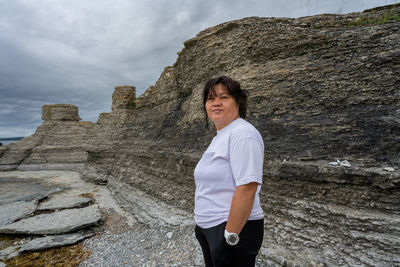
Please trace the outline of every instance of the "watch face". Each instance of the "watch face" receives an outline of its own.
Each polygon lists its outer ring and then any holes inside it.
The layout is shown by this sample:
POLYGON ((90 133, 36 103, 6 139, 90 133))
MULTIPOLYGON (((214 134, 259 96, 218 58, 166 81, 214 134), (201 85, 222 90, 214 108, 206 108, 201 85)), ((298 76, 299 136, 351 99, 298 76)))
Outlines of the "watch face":
POLYGON ((239 241, 239 237, 236 234, 232 233, 227 237, 227 240, 226 240, 228 244, 234 246, 232 245, 236 245, 239 241))
POLYGON ((228 238, 229 242, 233 244, 234 243, 235 243, 237 239, 235 235, 230 235, 228 238))

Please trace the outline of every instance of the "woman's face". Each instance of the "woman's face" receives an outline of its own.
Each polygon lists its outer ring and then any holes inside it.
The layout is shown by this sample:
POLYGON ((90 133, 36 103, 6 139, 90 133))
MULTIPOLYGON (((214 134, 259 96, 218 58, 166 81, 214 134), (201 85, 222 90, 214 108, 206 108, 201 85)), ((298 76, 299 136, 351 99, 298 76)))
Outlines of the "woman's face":
MULTIPOLYGON (((211 95, 209 94, 208 98, 206 102, 206 109, 208 118, 212 120, 218 130, 222 129, 231 122, 239 117, 239 107, 235 100, 233 96, 231 96, 223 84, 218 84, 214 86, 215 91, 215 95, 211 95)), ((212 93, 211 89, 210 93, 212 93)))

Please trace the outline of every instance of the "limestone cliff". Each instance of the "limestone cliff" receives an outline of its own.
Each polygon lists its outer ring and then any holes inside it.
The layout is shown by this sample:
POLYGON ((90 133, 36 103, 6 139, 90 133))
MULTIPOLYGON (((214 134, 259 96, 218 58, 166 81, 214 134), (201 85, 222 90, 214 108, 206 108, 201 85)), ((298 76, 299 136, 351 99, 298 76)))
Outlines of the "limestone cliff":
POLYGON ((206 81, 212 76, 224 74, 240 81, 243 87, 250 92, 248 120, 258 128, 264 138, 265 146, 264 183, 261 195, 265 216, 265 234, 262 256, 266 263, 278 265, 396 265, 400 264, 400 96, 400 5, 395 5, 346 15, 324 15, 294 19, 253 17, 221 24, 205 30, 186 42, 174 65, 166 68, 155 85, 136 99, 134 87, 117 87, 113 97, 112 113, 102 113, 96 123, 81 123, 77 121, 46 120, 34 135, 14 144, 0 148, 0 165, 2 169, 61 168, 78 168, 86 180, 107 184, 121 204, 129 210, 133 205, 130 196, 131 191, 140 190, 164 203, 192 212, 194 188, 192 173, 195 165, 214 133, 205 131, 201 106, 201 91, 206 81))

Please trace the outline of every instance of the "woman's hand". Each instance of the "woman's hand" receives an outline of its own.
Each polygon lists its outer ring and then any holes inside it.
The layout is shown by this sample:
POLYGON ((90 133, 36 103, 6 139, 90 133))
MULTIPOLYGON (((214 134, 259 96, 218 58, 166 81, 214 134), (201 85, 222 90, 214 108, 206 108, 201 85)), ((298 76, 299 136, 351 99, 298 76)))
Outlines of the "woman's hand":
POLYGON ((255 195, 259 183, 253 182, 248 184, 242 185, 237 187, 232 200, 230 211, 227 223, 226 225, 226 229, 228 232, 235 233, 239 235, 242 229, 247 221, 252 209, 254 203, 255 195))

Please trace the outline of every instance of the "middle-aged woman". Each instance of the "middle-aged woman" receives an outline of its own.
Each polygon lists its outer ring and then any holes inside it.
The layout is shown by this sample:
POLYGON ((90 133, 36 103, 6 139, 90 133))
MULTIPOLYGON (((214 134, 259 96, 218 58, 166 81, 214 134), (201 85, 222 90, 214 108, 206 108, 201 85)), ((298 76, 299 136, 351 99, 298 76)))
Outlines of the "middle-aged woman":
POLYGON ((241 89, 239 82, 225 76, 221 76, 208 81, 203 92, 203 102, 206 124, 208 118, 214 123, 217 133, 195 168, 194 175, 196 187, 195 196, 195 207, 194 211, 196 224, 195 233, 202 249, 206 266, 238 266, 242 267, 249 266, 254 266, 256 256, 261 246, 263 237, 263 212, 260 204, 259 193, 262 181, 264 146, 262 138, 256 128, 245 120, 247 105, 247 92, 241 89))

